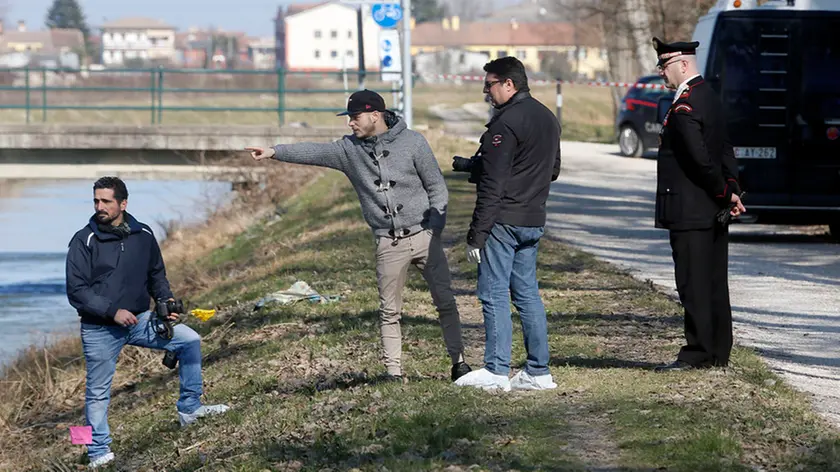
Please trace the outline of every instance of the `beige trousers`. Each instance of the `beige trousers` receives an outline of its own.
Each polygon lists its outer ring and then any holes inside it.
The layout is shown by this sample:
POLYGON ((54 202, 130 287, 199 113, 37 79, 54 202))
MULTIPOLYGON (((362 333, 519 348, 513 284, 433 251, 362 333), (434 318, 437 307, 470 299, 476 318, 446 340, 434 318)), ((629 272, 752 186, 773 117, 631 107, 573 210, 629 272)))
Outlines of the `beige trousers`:
POLYGON ((401 359, 402 349, 400 324, 402 305, 402 291, 406 282, 409 266, 413 265, 421 271, 429 287, 433 301, 437 309, 447 351, 452 360, 453 364, 462 359, 463 347, 459 314, 451 286, 451 278, 447 261, 440 238, 433 235, 432 230, 424 230, 414 235, 398 240, 395 246, 392 239, 381 237, 377 240, 376 262, 378 287, 380 299, 380 322, 381 338, 384 351, 384 363, 389 374, 401 375, 401 359))

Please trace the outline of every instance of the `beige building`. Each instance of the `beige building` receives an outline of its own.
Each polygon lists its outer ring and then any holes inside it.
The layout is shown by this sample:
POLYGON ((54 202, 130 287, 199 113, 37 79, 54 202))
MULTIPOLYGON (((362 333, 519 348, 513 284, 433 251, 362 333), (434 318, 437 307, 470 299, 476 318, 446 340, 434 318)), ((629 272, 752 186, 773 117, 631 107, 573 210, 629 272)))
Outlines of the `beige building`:
POLYGON ((131 60, 168 62, 173 60, 176 54, 175 41, 175 28, 157 19, 137 17, 131 17, 108 22, 102 25, 102 63, 107 66, 120 66, 131 60))
POLYGON ((61 53, 76 53, 83 56, 85 46, 83 33, 79 30, 73 29, 56 29, 33 31, 28 31, 25 22, 19 21, 15 30, 3 30, 0 22, 0 52, 23 52, 48 54, 61 53))
POLYGON ((445 18, 441 21, 415 24, 412 33, 412 55, 454 48, 485 54, 491 59, 514 55, 531 71, 542 72, 549 63, 559 57, 564 59, 575 75, 594 79, 608 70, 607 51, 602 46, 602 40, 592 33, 592 29, 582 29, 569 22, 549 21, 535 21, 521 22, 514 17, 500 22, 498 17, 463 23, 458 16, 445 18))

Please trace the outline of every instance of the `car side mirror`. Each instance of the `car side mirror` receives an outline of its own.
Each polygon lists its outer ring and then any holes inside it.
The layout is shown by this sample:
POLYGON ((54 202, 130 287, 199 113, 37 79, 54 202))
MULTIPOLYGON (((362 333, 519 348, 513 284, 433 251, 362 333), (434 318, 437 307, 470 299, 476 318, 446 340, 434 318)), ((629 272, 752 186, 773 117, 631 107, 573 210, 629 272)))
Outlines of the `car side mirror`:
POLYGON ((658 100, 657 106, 657 123, 663 124, 666 115, 671 106, 673 101, 673 97, 663 97, 658 100))

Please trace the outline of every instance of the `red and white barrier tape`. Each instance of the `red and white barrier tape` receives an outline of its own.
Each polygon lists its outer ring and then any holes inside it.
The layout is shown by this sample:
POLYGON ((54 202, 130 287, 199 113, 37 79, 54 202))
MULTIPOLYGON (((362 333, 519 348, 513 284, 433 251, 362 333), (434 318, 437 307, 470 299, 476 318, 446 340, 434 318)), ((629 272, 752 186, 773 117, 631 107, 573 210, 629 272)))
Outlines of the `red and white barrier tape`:
MULTIPOLYGON (((622 82, 583 81, 547 80, 531 80, 528 84, 535 85, 554 85, 559 83, 566 85, 579 85, 601 87, 628 87, 650 89, 666 89, 666 85, 656 84, 628 83, 622 82)), ((444 74, 437 74, 437 78, 443 80, 479 81, 484 81, 485 77, 481 76, 458 75, 444 74)))

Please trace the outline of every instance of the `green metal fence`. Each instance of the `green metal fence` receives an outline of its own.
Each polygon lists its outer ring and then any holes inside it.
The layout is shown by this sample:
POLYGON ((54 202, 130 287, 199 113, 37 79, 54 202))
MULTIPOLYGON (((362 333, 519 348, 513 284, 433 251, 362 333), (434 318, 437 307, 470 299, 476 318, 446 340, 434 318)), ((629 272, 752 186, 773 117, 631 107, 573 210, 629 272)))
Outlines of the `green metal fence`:
MULTIPOLYGON (((181 112, 230 112, 239 113, 268 112, 276 115, 278 124, 285 124, 287 112, 337 112, 343 110, 343 96, 360 88, 365 82, 365 74, 358 71, 330 72, 319 73, 278 70, 234 70, 172 69, 163 67, 150 69, 69 70, 54 68, 0 68, 0 110, 25 110, 25 123, 50 121, 51 112, 60 110, 148 112, 150 124, 162 124, 166 115, 181 112), (326 94, 335 95, 335 100, 329 99, 330 106, 302 105, 289 104, 290 97, 315 95, 326 94)), ((383 94, 391 93, 396 104, 400 85, 376 81, 370 82, 369 88, 383 94)), ((379 74, 367 74, 375 80, 379 74)))

